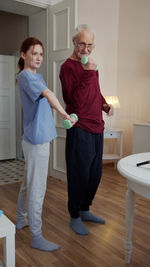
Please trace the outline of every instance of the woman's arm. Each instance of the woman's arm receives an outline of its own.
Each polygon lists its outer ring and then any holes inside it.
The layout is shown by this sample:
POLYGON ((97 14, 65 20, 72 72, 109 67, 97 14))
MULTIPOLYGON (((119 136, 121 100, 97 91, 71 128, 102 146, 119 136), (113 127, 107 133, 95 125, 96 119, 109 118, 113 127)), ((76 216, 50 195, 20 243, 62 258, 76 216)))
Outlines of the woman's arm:
POLYGON ((61 115, 63 119, 68 119, 72 122, 72 126, 75 122, 75 119, 74 118, 69 116, 61 105, 54 93, 49 89, 48 88, 46 89, 42 92, 42 96, 46 97, 51 106, 61 115))

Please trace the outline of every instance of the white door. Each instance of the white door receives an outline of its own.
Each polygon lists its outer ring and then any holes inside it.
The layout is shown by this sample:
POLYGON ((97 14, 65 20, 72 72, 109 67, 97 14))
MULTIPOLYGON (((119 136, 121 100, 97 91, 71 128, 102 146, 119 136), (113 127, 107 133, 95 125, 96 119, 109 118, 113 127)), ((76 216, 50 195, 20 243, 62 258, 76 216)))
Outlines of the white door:
MULTIPOLYGON (((49 87, 56 95, 60 101, 63 106, 64 106, 61 87, 59 79, 59 73, 61 64, 72 54, 73 48, 72 42, 72 38, 76 24, 76 0, 64 0, 64 1, 53 6, 48 8, 48 12, 49 16, 48 21, 48 41, 49 45, 48 50, 48 56, 49 54, 48 63, 49 85, 49 87)), ((62 118, 54 110, 54 118, 58 136, 51 144, 50 172, 49 174, 54 177, 58 178, 62 180, 66 180, 66 174, 65 151, 65 142, 66 132, 62 126, 62 118)))
POLYGON ((15 121, 15 57, 13 56, 4 56, 0 55, 0 160, 16 158, 16 130, 15 121))

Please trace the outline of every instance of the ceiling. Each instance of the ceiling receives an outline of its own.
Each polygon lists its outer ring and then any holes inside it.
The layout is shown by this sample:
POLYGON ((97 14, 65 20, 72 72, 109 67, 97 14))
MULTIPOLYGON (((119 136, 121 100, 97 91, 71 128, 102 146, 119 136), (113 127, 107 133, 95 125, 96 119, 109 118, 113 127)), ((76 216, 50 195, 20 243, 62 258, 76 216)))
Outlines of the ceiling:
POLYGON ((37 13, 43 10, 43 8, 32 6, 34 5, 30 5, 22 3, 16 2, 13 0, 0 0, 0 11, 3 11, 17 14, 25 16, 29 16, 37 13))

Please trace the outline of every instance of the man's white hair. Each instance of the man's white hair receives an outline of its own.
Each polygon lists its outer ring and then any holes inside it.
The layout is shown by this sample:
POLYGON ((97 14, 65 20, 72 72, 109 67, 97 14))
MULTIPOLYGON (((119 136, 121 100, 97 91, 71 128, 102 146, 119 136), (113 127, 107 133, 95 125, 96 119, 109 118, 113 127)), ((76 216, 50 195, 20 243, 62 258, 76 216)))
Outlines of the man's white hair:
POLYGON ((89 25, 85 24, 80 24, 82 25, 79 25, 75 28, 73 38, 74 40, 76 38, 78 34, 84 30, 88 30, 92 32, 94 36, 94 33, 92 29, 91 29, 89 25))

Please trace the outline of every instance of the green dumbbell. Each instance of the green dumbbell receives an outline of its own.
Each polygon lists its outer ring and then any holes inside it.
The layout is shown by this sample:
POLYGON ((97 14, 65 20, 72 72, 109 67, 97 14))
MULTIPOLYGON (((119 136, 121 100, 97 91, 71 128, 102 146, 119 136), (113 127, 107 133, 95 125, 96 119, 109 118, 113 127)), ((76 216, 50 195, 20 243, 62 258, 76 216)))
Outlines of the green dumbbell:
POLYGON ((87 56, 83 56, 81 59, 81 63, 84 65, 88 63, 88 57, 87 56))
MULTIPOLYGON (((72 126, 72 124, 70 120, 66 119, 65 119, 62 124, 65 129, 70 129, 72 126)), ((70 116, 70 117, 74 117, 75 118, 75 122, 79 121, 78 120, 78 116, 76 114, 72 113, 70 116)))
MULTIPOLYGON (((81 59, 81 63, 84 65, 88 63, 88 57, 87 56, 83 56, 81 59)), ((98 69, 98 67, 96 67, 96 72, 98 69)))

